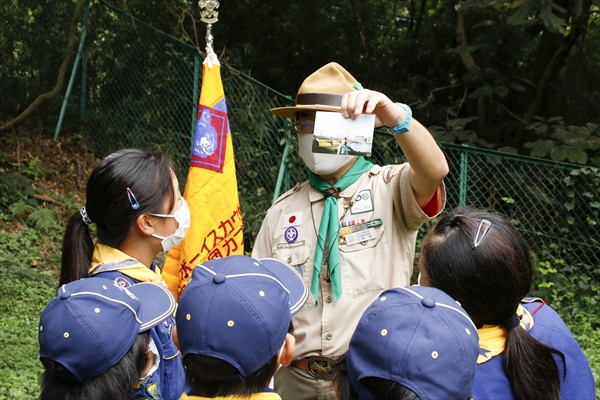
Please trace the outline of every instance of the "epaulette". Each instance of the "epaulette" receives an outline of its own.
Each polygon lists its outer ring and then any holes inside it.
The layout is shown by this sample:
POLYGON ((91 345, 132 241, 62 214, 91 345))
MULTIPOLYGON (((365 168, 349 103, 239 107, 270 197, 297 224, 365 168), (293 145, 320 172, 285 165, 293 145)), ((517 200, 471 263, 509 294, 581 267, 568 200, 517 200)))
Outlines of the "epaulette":
POLYGON ((307 181, 303 183, 298 183, 291 189, 279 196, 275 202, 272 204, 274 205, 278 203, 284 199, 292 195, 298 191, 302 185, 307 184, 309 183, 307 181))

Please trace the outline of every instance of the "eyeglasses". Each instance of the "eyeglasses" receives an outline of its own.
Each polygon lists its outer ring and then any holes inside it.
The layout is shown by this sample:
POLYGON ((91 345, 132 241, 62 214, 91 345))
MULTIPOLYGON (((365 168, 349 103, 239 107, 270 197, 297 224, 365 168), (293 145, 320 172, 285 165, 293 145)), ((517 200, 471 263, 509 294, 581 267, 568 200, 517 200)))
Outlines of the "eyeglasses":
POLYGON ((492 224, 489 220, 485 219, 482 219, 479 224, 472 245, 473 249, 476 249, 483 240, 488 233, 490 229, 492 224))
POLYGON ((301 133, 313 133, 314 129, 315 121, 310 119, 305 118, 302 118, 295 120, 293 125, 296 132, 301 133))

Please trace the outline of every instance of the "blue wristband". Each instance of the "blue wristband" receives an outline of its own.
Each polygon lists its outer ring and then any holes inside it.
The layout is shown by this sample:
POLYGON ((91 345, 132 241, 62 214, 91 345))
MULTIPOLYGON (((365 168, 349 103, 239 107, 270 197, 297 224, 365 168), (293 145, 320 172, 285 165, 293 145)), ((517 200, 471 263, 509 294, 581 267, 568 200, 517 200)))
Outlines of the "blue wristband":
POLYGON ((406 115, 404 121, 399 125, 391 128, 387 128, 389 133, 395 135, 399 135, 409 131, 408 127, 412 119, 412 112, 411 108, 407 105, 402 103, 394 103, 401 107, 406 111, 406 115))

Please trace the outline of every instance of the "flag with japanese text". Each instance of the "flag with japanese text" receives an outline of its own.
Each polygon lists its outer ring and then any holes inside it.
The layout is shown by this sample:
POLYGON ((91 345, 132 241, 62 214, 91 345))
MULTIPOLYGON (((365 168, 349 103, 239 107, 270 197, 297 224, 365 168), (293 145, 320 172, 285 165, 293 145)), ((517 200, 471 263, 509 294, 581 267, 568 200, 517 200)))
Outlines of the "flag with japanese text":
POLYGON ((216 59, 206 59, 203 66, 201 92, 198 109, 189 170, 184 193, 184 197, 190 209, 191 224, 184 240, 168 252, 162 274, 170 290, 178 299, 190 278, 194 267, 205 261, 226 256, 243 254, 243 233, 242 218, 239 202, 232 139, 230 132, 226 103, 219 64, 216 59))

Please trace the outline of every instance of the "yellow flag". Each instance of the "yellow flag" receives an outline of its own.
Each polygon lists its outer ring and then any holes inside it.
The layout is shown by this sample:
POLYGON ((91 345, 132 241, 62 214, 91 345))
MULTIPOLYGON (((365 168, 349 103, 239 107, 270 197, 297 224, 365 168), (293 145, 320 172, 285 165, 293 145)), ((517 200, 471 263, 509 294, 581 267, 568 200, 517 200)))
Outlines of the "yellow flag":
POLYGON ((188 175, 184 195, 190 209, 191 217, 191 224, 184 240, 168 252, 167 259, 163 268, 163 277, 172 293, 178 299, 190 278, 194 267, 205 261, 226 256, 243 254, 243 233, 242 218, 239 203, 233 148, 219 63, 205 61, 203 65, 202 85, 188 175))

